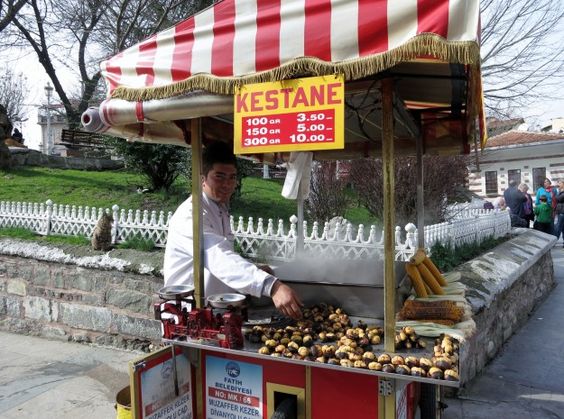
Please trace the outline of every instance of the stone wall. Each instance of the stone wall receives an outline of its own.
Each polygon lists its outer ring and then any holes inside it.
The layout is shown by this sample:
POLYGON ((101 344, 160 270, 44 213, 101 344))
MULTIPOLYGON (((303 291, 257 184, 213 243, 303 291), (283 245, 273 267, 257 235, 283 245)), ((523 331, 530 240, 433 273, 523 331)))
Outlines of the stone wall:
MULTIPOLYGON (((0 330, 30 334, 44 337, 93 343, 129 349, 147 349, 150 343, 160 341, 160 322, 153 320, 153 300, 163 281, 158 267, 151 269, 149 265, 151 258, 145 258, 145 263, 139 264, 133 263, 135 250, 125 255, 104 254, 87 249, 88 255, 81 255, 69 249, 57 249, 57 252, 35 243, 27 243, 30 253, 44 261, 21 256, 32 256, 18 251, 26 243, 0 238, 0 330)), ((155 258, 160 259, 161 254, 155 258)))
POLYGON ((94 158, 66 157, 58 156, 51 156, 43 154, 35 150, 11 147, 10 150, 12 154, 12 164, 15 166, 38 166, 63 169, 88 170, 116 170, 124 167, 124 162, 121 160, 117 160, 94 158))
POLYGON ((506 341, 526 322, 533 311, 548 295, 555 286, 553 264, 550 251, 556 241, 556 237, 530 229, 515 229, 516 237, 498 246, 493 250, 456 268, 461 274, 461 281, 467 285, 466 297, 472 308, 473 319, 476 324, 475 332, 462 347, 460 355, 461 375, 461 382, 466 383, 482 370, 486 364, 496 356, 506 341))

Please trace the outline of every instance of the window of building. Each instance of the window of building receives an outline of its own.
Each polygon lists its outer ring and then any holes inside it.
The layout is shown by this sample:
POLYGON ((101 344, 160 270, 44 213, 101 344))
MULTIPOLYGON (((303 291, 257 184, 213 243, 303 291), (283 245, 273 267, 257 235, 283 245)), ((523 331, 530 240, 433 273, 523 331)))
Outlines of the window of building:
POLYGON ((485 178, 486 194, 489 195, 497 195, 498 193, 498 186, 497 171, 486 171, 485 174, 485 178))
POLYGON ((521 182, 521 170, 519 169, 512 169, 508 170, 508 183, 512 181, 515 181, 517 185, 518 186, 521 182))
POLYGON ((533 168, 533 190, 535 191, 540 187, 542 187, 544 183, 544 179, 546 178, 546 169, 547 168, 544 167, 540 168, 533 168))

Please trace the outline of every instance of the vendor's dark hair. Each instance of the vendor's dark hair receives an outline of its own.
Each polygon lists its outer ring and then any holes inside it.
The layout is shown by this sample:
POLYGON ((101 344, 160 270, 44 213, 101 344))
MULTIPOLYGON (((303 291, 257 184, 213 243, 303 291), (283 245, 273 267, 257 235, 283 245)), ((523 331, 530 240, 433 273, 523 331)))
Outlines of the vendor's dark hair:
POLYGON ((237 167, 237 161, 236 157, 233 153, 232 149, 230 145, 224 142, 217 141, 207 145, 203 150, 202 159, 202 173, 205 177, 213 167, 214 163, 227 164, 231 164, 237 167))

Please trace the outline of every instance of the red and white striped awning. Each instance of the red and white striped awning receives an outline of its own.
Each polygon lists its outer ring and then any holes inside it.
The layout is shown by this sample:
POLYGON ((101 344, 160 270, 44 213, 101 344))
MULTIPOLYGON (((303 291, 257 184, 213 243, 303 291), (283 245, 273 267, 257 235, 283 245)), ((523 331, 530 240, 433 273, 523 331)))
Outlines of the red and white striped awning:
POLYGON ((102 72, 112 96, 128 100, 162 99, 199 89, 214 93, 231 94, 236 86, 245 83, 278 80, 300 75, 344 74, 347 81, 378 73, 400 63, 420 57, 430 57, 447 62, 479 66, 479 0, 223 0, 180 23, 122 52, 102 63, 102 72))

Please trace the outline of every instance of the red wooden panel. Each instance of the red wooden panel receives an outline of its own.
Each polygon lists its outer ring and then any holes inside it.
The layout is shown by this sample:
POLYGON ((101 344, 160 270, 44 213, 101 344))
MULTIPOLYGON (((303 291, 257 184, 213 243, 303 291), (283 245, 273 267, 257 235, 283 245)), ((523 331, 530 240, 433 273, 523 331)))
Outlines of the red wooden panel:
POLYGON ((343 371, 335 371, 326 369, 312 368, 312 418, 334 419, 353 418, 374 419, 378 418, 378 381, 377 377, 343 371))

